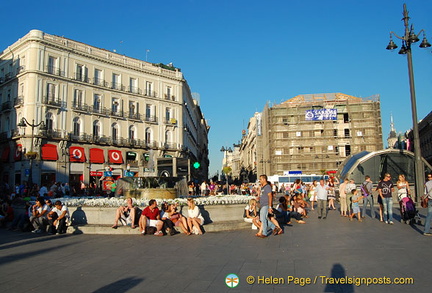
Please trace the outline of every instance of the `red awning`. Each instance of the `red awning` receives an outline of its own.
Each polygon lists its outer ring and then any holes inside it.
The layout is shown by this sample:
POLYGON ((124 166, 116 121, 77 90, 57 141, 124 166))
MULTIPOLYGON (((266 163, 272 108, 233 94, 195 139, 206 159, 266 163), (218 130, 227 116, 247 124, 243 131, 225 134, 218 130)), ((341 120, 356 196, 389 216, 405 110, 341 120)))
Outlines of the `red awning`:
POLYGON ((91 163, 103 163, 105 162, 104 153, 102 149, 96 148, 91 148, 90 151, 90 157, 89 159, 91 163))
POLYGON ((56 145, 50 144, 46 144, 42 146, 41 150, 41 154, 42 160, 58 160, 57 147, 56 145))
POLYGON ((17 144, 15 148, 14 160, 17 161, 21 161, 22 159, 22 146, 21 144, 17 144))
POLYGON ((1 161, 3 162, 7 162, 9 161, 10 147, 11 146, 6 146, 3 150, 1 157, 1 161))
POLYGON ((108 151, 109 159, 109 163, 120 164, 124 163, 123 162, 122 154, 121 151, 115 150, 110 150, 108 151))
POLYGON ((85 162, 86 160, 84 149, 85 148, 79 147, 70 147, 70 151, 69 149, 70 155, 70 162, 85 162))

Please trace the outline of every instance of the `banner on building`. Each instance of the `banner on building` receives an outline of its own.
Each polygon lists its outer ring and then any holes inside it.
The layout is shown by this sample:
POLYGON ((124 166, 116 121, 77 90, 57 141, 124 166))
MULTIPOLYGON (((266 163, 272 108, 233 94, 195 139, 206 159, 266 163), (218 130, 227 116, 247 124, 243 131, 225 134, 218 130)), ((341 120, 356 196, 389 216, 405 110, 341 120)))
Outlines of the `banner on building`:
POLYGON ((319 121, 322 120, 337 120, 337 109, 331 108, 333 109, 320 109, 306 110, 305 113, 305 120, 319 121))

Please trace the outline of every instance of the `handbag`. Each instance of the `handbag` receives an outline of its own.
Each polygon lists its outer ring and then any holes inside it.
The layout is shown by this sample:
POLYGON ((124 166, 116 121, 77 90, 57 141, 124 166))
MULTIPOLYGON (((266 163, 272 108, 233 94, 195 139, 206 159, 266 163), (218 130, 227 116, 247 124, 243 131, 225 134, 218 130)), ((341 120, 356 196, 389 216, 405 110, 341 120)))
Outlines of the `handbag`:
POLYGON ((428 196, 424 196, 421 200, 421 207, 423 208, 427 208, 428 206, 428 196))

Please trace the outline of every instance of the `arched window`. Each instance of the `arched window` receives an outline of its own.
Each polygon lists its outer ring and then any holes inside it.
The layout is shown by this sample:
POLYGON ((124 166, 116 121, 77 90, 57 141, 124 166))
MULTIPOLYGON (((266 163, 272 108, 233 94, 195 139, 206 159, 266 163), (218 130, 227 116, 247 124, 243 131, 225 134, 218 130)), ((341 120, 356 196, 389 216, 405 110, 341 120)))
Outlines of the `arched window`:
POLYGON ((101 136, 101 126, 99 121, 97 120, 93 122, 93 137, 97 138, 101 136))
POLYGON ((136 131, 135 126, 130 126, 129 129, 129 138, 130 140, 134 140, 135 138, 136 131))
POLYGON ((81 126, 80 128, 81 124, 80 119, 79 117, 75 117, 73 120, 73 135, 75 136, 79 136, 81 131, 81 126))
POLYGON ((54 115, 52 113, 48 112, 46 115, 46 130, 49 132, 54 130, 55 126, 54 115))
POLYGON ((113 123, 111 129, 112 138, 114 141, 118 140, 119 136, 119 128, 117 123, 113 123))
POLYGON ((151 144, 152 134, 151 128, 147 128, 145 132, 145 141, 147 146, 149 146, 151 144))
POLYGON ((171 130, 170 132, 169 130, 165 132, 165 143, 169 144, 170 143, 172 142, 172 135, 171 130))

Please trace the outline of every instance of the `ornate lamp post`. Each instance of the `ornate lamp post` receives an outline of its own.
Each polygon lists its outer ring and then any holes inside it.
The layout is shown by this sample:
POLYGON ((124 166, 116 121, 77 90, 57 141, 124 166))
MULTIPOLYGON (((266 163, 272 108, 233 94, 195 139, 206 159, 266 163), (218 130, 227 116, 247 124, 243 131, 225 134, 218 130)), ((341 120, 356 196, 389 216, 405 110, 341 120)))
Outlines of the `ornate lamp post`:
POLYGON ((222 146, 220 150, 222 152, 224 152, 224 156, 225 160, 224 167, 222 171, 225 175, 227 188, 227 194, 229 194, 229 185, 228 174, 227 170, 229 166, 228 165, 228 153, 232 153, 232 149, 230 147, 226 147, 222 146))
POLYGON ((393 32, 390 32, 390 41, 386 49, 389 50, 395 50, 398 46, 392 41, 392 35, 401 40, 402 40, 402 46, 398 54, 406 54, 408 63, 408 68, 410 92, 412 113, 413 127, 415 166, 415 185, 416 199, 422 194, 424 181, 424 170, 421 158, 421 153, 419 135, 417 115, 413 68, 412 59, 411 44, 418 42, 419 40, 418 36, 423 32, 423 39, 419 46, 421 48, 427 48, 432 46, 426 39, 425 31, 422 28, 419 33, 415 34, 413 25, 409 26, 409 18, 406 3, 403 6, 403 18, 405 30, 404 34, 402 37, 393 32))
POLYGON ((30 191, 32 189, 33 181, 32 176, 33 160, 37 157, 37 153, 33 151, 34 139, 34 128, 39 127, 40 130, 46 130, 45 123, 42 121, 36 124, 35 123, 33 118, 32 123, 28 122, 26 118, 23 117, 20 122, 17 126, 23 128, 30 126, 31 128, 31 141, 30 152, 28 152, 24 155, 29 159, 30 162, 29 167, 29 177, 28 181, 29 189, 30 191))

